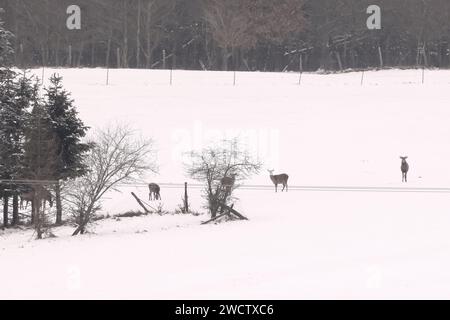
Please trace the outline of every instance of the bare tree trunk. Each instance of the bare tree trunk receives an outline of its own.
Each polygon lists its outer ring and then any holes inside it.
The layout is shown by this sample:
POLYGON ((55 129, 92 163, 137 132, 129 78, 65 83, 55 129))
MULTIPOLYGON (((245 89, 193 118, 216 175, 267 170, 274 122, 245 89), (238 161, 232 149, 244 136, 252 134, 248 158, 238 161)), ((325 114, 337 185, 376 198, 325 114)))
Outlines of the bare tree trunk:
POLYGON ((341 72, 343 69, 343 67, 340 55, 341 54, 337 51, 335 51, 335 55, 338 63, 339 69, 341 72))
POLYGON ((58 35, 56 44, 55 57, 55 63, 56 67, 59 67, 60 63, 59 54, 60 56, 60 36, 58 35))
POLYGON ((90 220, 93 208, 93 203, 91 203, 87 209, 83 212, 80 212, 79 219, 79 224, 77 229, 73 232, 72 236, 75 236, 79 234, 84 234, 86 230, 85 229, 90 220))
POLYGON ((107 43, 107 50, 105 60, 105 67, 109 67, 111 52, 112 33, 112 30, 110 30, 110 32, 107 43))
POLYGON ((56 211, 56 224, 61 224, 62 222, 62 213, 61 194, 61 190, 60 181, 58 180, 55 187, 55 193, 56 211))
POLYGON ((34 217, 35 228, 37 236, 37 239, 42 239, 42 219, 40 211, 40 205, 41 207, 40 200, 40 194, 39 196, 40 191, 36 191, 34 194, 33 201, 34 205, 32 214, 34 217))
POLYGON ((123 12, 123 38, 122 57, 122 66, 125 68, 129 67, 128 66, 128 0, 123 0, 124 9, 123 12))
POLYGON ((378 46, 379 59, 380 67, 381 68, 385 67, 384 66, 382 51, 380 46, 378 46))
POLYGON ((223 71, 227 71, 229 70, 229 66, 228 62, 230 55, 229 49, 227 48, 222 48, 222 69, 223 71))
POLYGON ((91 63, 90 61, 91 67, 95 67, 95 43, 96 42, 92 41, 91 46, 91 63))
POLYGON ((19 205, 18 196, 19 195, 15 194, 13 196, 13 208, 12 225, 16 226, 19 222, 19 205))
POLYGON ((68 66, 69 68, 72 67, 72 45, 69 45, 68 48, 68 66))
POLYGON ((141 64, 140 60, 141 42, 140 44, 141 30, 141 0, 138 0, 137 19, 136 41, 136 68, 140 68, 141 64))
POLYGON ((35 223, 35 205, 34 198, 32 202, 31 200, 31 216, 30 221, 32 225, 35 223))
POLYGON ((82 41, 80 45, 79 54, 78 56, 77 67, 80 67, 82 63, 83 56, 84 46, 84 41, 82 41))
POLYGON ((3 226, 6 227, 8 226, 8 203, 9 199, 7 195, 6 194, 3 198, 3 226))
POLYGON ((146 48, 147 46, 146 53, 146 68, 150 68, 151 66, 152 58, 152 54, 151 35, 151 11, 152 3, 153 2, 149 1, 147 10, 146 25, 146 48))

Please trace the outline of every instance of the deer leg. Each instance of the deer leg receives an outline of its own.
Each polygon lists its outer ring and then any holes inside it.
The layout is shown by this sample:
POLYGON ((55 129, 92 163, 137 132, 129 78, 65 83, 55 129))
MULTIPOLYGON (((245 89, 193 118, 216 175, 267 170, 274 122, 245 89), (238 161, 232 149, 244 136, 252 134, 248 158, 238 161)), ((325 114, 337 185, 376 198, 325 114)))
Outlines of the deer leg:
POLYGON ((275 184, 275 190, 277 193, 277 185, 279 184, 275 184))

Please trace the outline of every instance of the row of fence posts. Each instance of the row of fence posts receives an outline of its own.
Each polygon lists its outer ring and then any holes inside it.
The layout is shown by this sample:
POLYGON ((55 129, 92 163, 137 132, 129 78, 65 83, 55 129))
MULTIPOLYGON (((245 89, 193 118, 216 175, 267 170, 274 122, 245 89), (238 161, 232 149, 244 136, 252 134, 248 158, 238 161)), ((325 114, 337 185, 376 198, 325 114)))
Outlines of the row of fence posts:
MULTIPOLYGON (((419 49, 418 54, 417 63, 420 64, 422 57, 424 61, 422 65, 422 84, 426 83, 425 82, 425 70, 426 56, 424 47, 419 49)), ((174 53, 167 55, 166 50, 162 49, 162 60, 159 61, 153 64, 152 67, 160 63, 162 64, 162 69, 166 70, 167 61, 174 53)), ((299 72, 298 85, 302 85, 303 65, 303 52, 300 52, 299 57, 299 72)), ((73 55, 72 51, 73 51, 72 45, 68 45, 68 60, 67 65, 72 66, 73 55)), ((106 70, 106 85, 110 85, 110 68, 108 63, 106 70)), ((120 48, 117 48, 117 67, 119 68, 121 65, 121 52, 120 48)), ((380 62, 380 67, 383 68, 384 64, 380 46, 378 47, 378 51, 380 62)), ((237 72, 233 70, 233 86, 236 86, 237 82, 237 72)), ((173 70, 171 67, 169 78, 169 84, 172 85, 173 83, 173 70)), ((365 84, 364 83, 365 77, 365 72, 363 69, 361 76, 361 85, 365 84)), ((45 64, 42 68, 42 84, 44 83, 45 71, 45 64)), ((24 52, 23 44, 20 44, 20 53, 23 58, 23 50, 24 52)))
MULTIPOLYGON (((106 76, 105 85, 108 86, 110 85, 110 67, 106 68, 106 76)), ((421 67, 421 83, 425 85, 425 67, 421 67)), ((172 86, 174 77, 173 76, 173 69, 169 69, 169 85, 172 86)), ((233 86, 237 86, 237 72, 233 70, 233 78, 232 82, 233 86)), ((365 77, 365 70, 361 71, 360 85, 362 86, 364 85, 365 77)), ((303 70, 301 67, 299 74, 298 81, 298 86, 302 85, 302 80, 303 70)), ((42 67, 41 77, 42 81, 41 84, 44 85, 45 73, 45 66, 42 67)))
MULTIPOLYGON (((425 68, 421 68, 421 83, 425 85, 425 68)), ((172 86, 173 84, 173 71, 171 68, 169 71, 169 85, 172 86)), ((364 85, 365 77, 365 70, 362 70, 361 72, 360 85, 362 86, 364 85)), ((233 70, 233 86, 237 86, 237 72, 233 70)), ((299 73, 298 86, 302 85, 302 77, 303 73, 302 69, 299 73)), ((108 87, 109 83, 109 71, 110 69, 108 67, 106 74, 106 84, 108 87)))

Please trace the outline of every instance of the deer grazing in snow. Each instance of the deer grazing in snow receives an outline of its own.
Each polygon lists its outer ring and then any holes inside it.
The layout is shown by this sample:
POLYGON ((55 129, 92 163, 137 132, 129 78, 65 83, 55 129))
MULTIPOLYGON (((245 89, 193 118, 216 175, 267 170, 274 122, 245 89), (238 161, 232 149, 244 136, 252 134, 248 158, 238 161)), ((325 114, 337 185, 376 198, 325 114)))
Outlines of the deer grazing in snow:
POLYGON ((222 189, 223 188, 228 192, 230 192, 232 187, 234 186, 235 181, 237 174, 235 173, 231 174, 230 173, 230 177, 227 176, 223 177, 220 181, 222 189))
POLYGON ((402 178, 402 182, 407 182, 407 174, 409 170, 409 164, 406 162, 407 156, 405 157, 400 156, 401 161, 402 160, 401 164, 402 178))
MULTIPOLYGON (((35 195, 35 190, 34 190, 20 194, 20 208, 23 209, 27 209, 29 202, 33 203, 35 195), (24 205, 24 201, 25 203, 25 208, 24 205)), ((45 202, 48 202, 51 208, 53 205, 53 201, 51 193, 47 190, 43 188, 42 187, 40 194, 40 196, 43 202, 45 208, 45 202)))
POLYGON ((270 174, 270 178, 274 184, 275 186, 275 190, 277 193, 277 188, 278 184, 282 184, 283 186, 282 190, 283 192, 286 188, 286 192, 288 191, 288 187, 287 183, 289 176, 286 174, 273 175, 273 171, 275 170, 268 170, 269 174, 270 174))
POLYGON ((148 188, 149 186, 149 200, 161 200, 160 192, 160 188, 158 184, 154 183, 149 183, 148 188))

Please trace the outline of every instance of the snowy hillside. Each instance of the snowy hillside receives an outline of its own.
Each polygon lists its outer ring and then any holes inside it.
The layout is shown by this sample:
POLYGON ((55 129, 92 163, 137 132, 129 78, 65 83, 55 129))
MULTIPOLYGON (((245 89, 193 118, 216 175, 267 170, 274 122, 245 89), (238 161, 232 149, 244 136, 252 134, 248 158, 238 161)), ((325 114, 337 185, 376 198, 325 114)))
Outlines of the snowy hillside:
MULTIPOLYGON (((68 226, 56 229, 57 238, 33 241, 31 231, 0 231, 0 273, 10 275, 0 286, 0 298, 77 298, 224 299, 377 298, 450 298, 450 279, 446 271, 450 266, 450 193, 318 192, 293 190, 275 194, 273 189, 238 190, 239 201, 235 206, 251 220, 215 225, 200 225, 208 216, 165 215, 101 220, 92 234, 72 239, 68 226)), ((106 71, 102 69, 45 70, 45 77, 56 71, 63 76, 65 87, 72 92, 81 117, 89 127, 96 127, 115 122, 127 122, 143 137, 154 137, 158 149, 159 175, 143 177, 143 182, 172 183, 195 183, 186 178, 182 164, 185 151, 201 147, 218 138, 239 136, 265 165, 261 174, 244 184, 272 186, 266 169, 288 173, 290 186, 335 186, 402 187, 399 156, 407 155, 411 167, 407 187, 450 187, 450 116, 450 71, 427 71, 423 85, 421 70, 366 72, 361 86, 361 72, 334 75, 303 74, 300 87, 298 73, 238 73, 233 87, 233 73, 174 71, 172 86, 169 71, 110 70, 109 85, 105 85, 106 71)), ((147 186, 123 186, 122 193, 109 193, 102 213, 112 215, 139 208, 129 192, 147 197, 147 186)), ((181 203, 182 189, 162 187, 163 208, 172 212, 181 203)), ((202 211, 201 189, 191 187, 189 194, 194 210, 202 211)), ((33 70, 39 78, 43 70, 33 70)))

